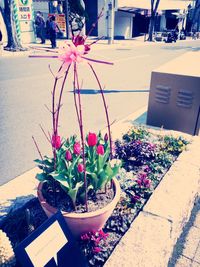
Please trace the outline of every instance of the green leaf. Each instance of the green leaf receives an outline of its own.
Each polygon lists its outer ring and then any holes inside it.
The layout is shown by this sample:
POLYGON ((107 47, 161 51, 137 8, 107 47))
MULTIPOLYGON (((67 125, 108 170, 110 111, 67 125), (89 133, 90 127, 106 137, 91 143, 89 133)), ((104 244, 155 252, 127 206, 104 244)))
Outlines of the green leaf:
POLYGON ((83 184, 83 182, 78 182, 80 183, 77 183, 73 189, 71 189, 73 188, 69 189, 68 194, 72 200, 72 201, 74 205, 75 206, 77 194, 79 189, 83 184))
POLYGON ((36 175, 36 178, 41 182, 48 180, 48 175, 44 173, 40 173, 36 175))
POLYGON ((96 174, 94 173, 87 172, 87 173, 90 178, 91 183, 95 191, 97 190, 98 178, 96 174))
POLYGON ((99 174, 98 184, 97 185, 97 189, 102 189, 105 184, 107 183, 108 177, 107 173, 103 170, 101 170, 101 172, 99 174))

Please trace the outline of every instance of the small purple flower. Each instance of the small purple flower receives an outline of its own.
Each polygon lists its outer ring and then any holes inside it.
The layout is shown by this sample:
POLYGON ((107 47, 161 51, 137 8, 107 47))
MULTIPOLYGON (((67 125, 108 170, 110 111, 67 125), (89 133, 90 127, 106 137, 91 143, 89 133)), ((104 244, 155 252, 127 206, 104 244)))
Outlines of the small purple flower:
POLYGON ((101 253, 101 248, 99 247, 94 247, 93 249, 93 253, 98 254, 100 251, 101 253))
POLYGON ((141 197, 138 195, 134 195, 132 198, 132 202, 135 203, 140 201, 141 197))

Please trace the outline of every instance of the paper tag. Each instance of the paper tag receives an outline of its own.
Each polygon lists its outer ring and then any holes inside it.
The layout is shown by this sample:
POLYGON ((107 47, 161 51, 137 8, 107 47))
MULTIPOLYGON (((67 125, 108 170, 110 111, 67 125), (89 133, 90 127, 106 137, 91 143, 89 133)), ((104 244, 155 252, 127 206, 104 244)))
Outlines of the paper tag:
POLYGON ((44 266, 49 262, 51 258, 54 258, 57 266, 58 264, 57 257, 57 253, 64 245, 68 243, 68 240, 63 232, 63 231, 58 222, 59 221, 56 221, 51 225, 39 236, 30 244, 25 248, 26 252, 31 260, 34 266, 35 267, 39 267, 44 266))

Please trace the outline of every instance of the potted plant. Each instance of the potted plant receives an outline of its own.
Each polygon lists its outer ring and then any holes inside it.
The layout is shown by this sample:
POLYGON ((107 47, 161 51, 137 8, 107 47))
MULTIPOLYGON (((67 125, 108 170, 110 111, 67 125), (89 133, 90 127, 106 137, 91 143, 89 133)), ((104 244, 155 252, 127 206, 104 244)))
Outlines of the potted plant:
POLYGON ((55 77, 52 93, 52 134, 48 134, 42 129, 52 148, 53 154, 51 157, 43 157, 33 136, 33 139, 41 159, 36 160, 41 171, 37 174, 37 178, 40 182, 38 188, 38 198, 47 216, 50 216, 59 210, 61 210, 72 233, 77 237, 86 232, 99 230, 103 226, 115 207, 120 197, 120 188, 118 182, 115 178, 120 166, 119 162, 113 163, 112 156, 112 145, 110 125, 107 107, 102 87, 91 62, 110 64, 110 63, 97 60, 91 59, 86 56, 90 50, 92 44, 96 42, 85 44, 87 37, 80 34, 72 37, 72 44, 65 43, 59 51, 55 51, 54 56, 47 56, 39 55, 33 57, 50 57, 57 58, 61 61, 61 65, 55 77), (90 132, 85 135, 83 124, 83 115, 77 65, 83 61, 89 66, 97 81, 102 97, 107 123, 108 132, 103 138, 101 133, 98 134, 90 132), (68 138, 62 138, 59 134, 59 119, 62 97, 66 82, 70 69, 72 69, 73 77, 73 83, 74 101, 78 124, 80 132, 80 142, 76 136, 72 136, 68 138), (58 88, 58 80, 61 80, 61 86, 58 88))

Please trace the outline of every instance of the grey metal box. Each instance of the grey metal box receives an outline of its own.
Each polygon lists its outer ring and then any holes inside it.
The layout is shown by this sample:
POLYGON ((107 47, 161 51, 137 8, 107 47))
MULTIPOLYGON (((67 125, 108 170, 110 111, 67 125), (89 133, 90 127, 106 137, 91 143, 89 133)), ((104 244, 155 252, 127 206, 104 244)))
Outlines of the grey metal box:
POLYGON ((198 135, 200 126, 200 52, 189 52, 171 61, 152 72, 147 117, 147 124, 150 125, 159 127, 163 126, 165 128, 185 132, 194 135, 198 135))

